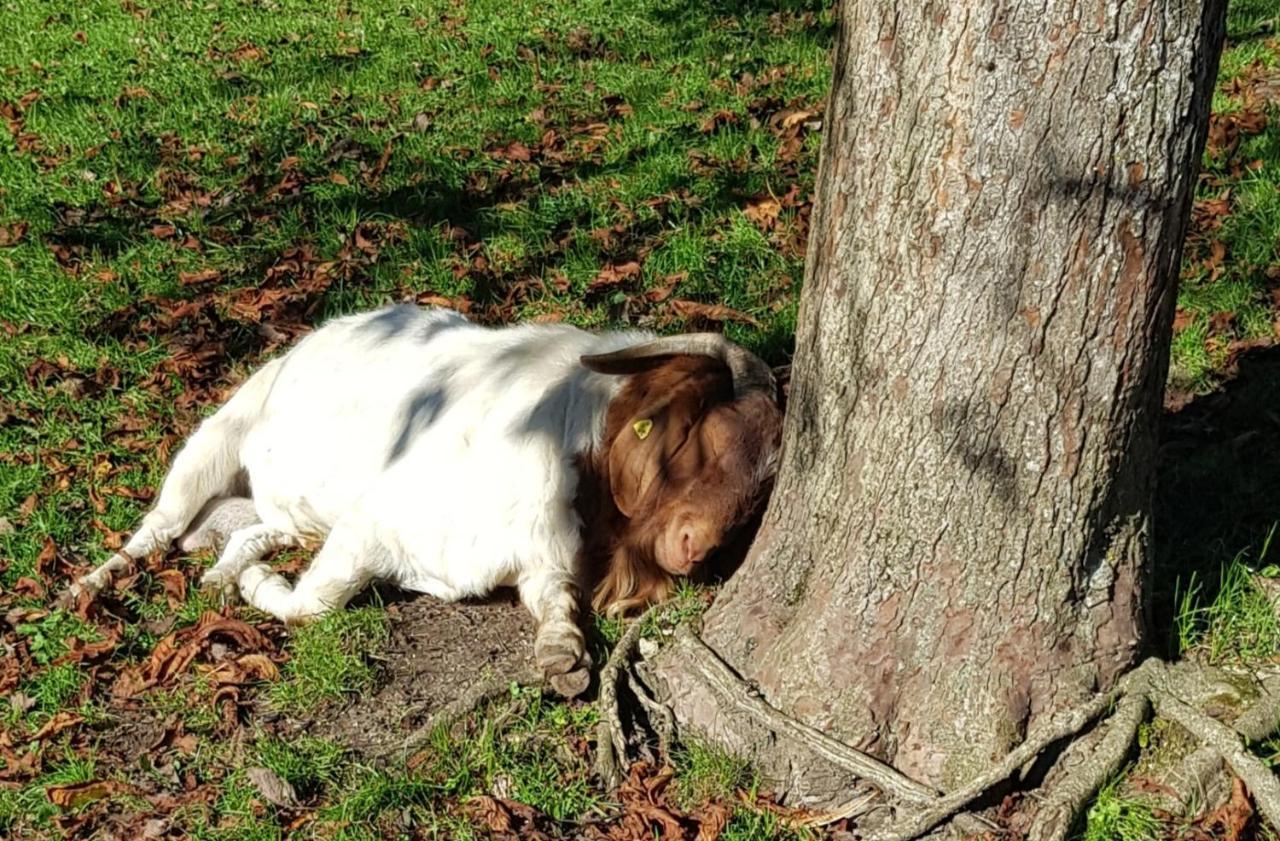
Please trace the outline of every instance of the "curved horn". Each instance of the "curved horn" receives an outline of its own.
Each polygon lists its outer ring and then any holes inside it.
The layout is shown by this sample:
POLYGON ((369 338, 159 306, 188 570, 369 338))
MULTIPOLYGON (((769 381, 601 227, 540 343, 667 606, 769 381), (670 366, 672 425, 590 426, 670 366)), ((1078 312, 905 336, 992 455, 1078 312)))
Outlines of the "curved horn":
POLYGON ((611 374, 633 373, 643 367, 641 363, 658 358, 679 355, 707 356, 721 361, 730 369, 735 398, 757 390, 764 390, 774 395, 776 384, 770 368, 760 358, 717 333, 699 333, 670 336, 603 354, 585 355, 580 358, 581 364, 594 371, 611 374))

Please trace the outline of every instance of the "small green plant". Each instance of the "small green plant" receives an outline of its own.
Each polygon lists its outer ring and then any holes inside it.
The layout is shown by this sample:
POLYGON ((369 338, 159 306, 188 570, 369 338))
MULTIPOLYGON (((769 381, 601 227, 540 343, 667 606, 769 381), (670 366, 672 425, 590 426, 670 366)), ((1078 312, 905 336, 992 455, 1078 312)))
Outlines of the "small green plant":
POLYGON ((674 792, 677 803, 686 807, 703 802, 716 799, 732 801, 738 789, 755 789, 756 778, 749 762, 716 746, 696 741, 688 741, 677 746, 673 757, 676 769, 674 792))
POLYGON ((738 806, 720 837, 721 841, 810 841, 817 837, 812 831, 799 827, 788 826, 776 814, 766 811, 757 811, 738 806))
POLYGON ((564 704, 544 697, 539 690, 515 688, 509 699, 496 702, 467 721, 461 733, 443 727, 433 733, 421 771, 446 795, 462 798, 496 791, 538 809, 557 820, 576 820, 596 806, 599 796, 590 781, 591 768, 583 754, 567 746, 586 740, 597 722, 595 707, 564 704))
POLYGON ((336 781, 344 768, 344 750, 341 746, 322 739, 307 736, 303 736, 287 741, 274 737, 267 737, 259 740, 254 747, 258 762, 292 785, 299 796, 306 797, 315 793, 323 787, 336 781))
POLYGON ((1280 617, 1271 598, 1254 580, 1255 575, 1268 575, 1274 566, 1265 563, 1275 528, 1273 527, 1263 544, 1255 567, 1246 563, 1244 553, 1237 554, 1221 571, 1218 590, 1209 604, 1202 603, 1202 588, 1193 575, 1185 591, 1178 587, 1175 631, 1180 654, 1194 650, 1203 651, 1212 663, 1268 661, 1280 653, 1280 617))
POLYGON ((74 615, 61 610, 55 610, 36 621, 18 624, 15 629, 18 635, 27 638, 27 643, 33 659, 40 664, 47 664, 68 651, 68 641, 75 638, 83 642, 96 642, 101 640, 101 635, 96 628, 74 615))
POLYGON ((1080 841, 1155 841, 1162 827, 1160 820, 1155 816, 1150 806, 1141 800, 1125 796, 1120 790, 1124 774, 1102 786, 1086 815, 1085 828, 1080 841))
POLYGON ((389 631, 386 613, 379 604, 355 609, 333 611, 297 631, 290 643, 292 657, 283 667, 283 679, 270 689, 270 698, 278 708, 288 711, 310 711, 326 701, 365 689, 372 683, 374 676, 373 659, 386 643, 389 631))

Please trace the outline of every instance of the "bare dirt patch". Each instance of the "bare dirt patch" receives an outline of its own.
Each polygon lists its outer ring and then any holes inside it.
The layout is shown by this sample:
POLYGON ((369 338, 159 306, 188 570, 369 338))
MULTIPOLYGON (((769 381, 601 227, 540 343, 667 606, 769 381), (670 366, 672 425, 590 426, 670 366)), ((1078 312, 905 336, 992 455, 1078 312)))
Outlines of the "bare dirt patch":
POLYGON ((477 683, 505 675, 515 676, 533 667, 533 620, 511 592, 504 592, 489 600, 446 604, 426 595, 388 606, 393 624, 376 686, 343 705, 329 704, 310 718, 298 721, 290 729, 339 742, 366 759, 395 756, 406 736, 477 683))

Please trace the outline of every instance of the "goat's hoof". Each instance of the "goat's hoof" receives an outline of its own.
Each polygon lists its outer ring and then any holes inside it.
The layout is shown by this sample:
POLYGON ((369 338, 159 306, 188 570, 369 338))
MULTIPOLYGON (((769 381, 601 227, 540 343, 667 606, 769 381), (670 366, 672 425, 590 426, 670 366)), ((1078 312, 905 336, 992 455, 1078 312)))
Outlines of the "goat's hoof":
POLYGON ((556 635, 535 640, 535 661, 544 674, 551 676, 566 674, 578 666, 587 656, 581 643, 571 636, 556 635))
POLYGON ((80 581, 76 581, 67 586, 55 599, 53 607, 67 611, 71 611, 75 609, 82 595, 86 593, 94 594, 97 592, 92 588, 87 586, 80 581))
POLYGON ((567 699, 575 697, 584 693, 590 684, 591 674, 589 667, 585 666, 562 674, 553 675, 548 678, 548 682, 553 690, 559 695, 567 699))

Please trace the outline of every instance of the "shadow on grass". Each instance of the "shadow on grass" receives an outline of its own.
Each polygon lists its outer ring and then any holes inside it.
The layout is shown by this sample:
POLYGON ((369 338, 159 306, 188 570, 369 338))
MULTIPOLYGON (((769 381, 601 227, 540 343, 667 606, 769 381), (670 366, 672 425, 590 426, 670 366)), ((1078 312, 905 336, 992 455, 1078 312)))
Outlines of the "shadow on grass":
POLYGON ((1217 587, 1221 568, 1243 549, 1254 559, 1273 524, 1280 519, 1280 348, 1269 348, 1241 358, 1238 375, 1216 392, 1197 399, 1180 411, 1166 413, 1162 424, 1155 523, 1155 559, 1151 592, 1153 644, 1172 646, 1176 591, 1179 586, 1185 588, 1192 574, 1208 589, 1203 598, 1211 600, 1217 587))

